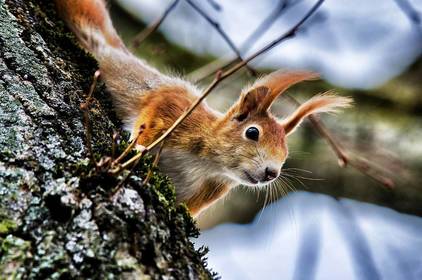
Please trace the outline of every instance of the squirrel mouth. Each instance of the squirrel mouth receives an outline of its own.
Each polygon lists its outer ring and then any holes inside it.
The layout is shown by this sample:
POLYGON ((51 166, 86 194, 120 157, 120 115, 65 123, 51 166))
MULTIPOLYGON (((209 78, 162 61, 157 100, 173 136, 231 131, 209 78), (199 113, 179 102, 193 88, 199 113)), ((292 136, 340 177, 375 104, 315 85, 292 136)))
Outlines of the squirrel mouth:
POLYGON ((248 173, 249 172, 244 171, 244 173, 249 181, 253 184, 258 184, 258 180, 257 180, 248 173))

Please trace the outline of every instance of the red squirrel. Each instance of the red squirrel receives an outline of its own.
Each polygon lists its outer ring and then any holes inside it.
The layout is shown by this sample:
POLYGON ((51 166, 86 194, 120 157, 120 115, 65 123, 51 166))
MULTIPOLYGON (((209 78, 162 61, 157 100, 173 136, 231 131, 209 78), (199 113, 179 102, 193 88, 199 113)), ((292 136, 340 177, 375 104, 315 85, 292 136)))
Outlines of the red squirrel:
MULTIPOLYGON (((299 82, 318 78, 315 73, 304 71, 281 72, 277 71, 258 80, 251 86, 242 91, 238 100, 226 113, 220 113, 210 108, 204 101, 182 122, 165 142, 159 164, 161 170, 171 178, 175 186, 177 201, 185 203, 193 216, 197 216, 201 211, 225 195, 232 188, 240 184, 251 187, 269 184, 277 178, 288 155, 286 139, 308 115, 323 112, 332 112, 339 108, 349 107, 352 101, 350 98, 326 94, 315 96, 300 106, 289 116, 282 120, 275 118, 270 111, 270 107, 278 96, 291 86, 299 82)), ((83 47, 94 56, 98 62, 102 77, 112 97, 117 114, 134 137, 142 124, 145 128, 137 140, 137 144, 147 146, 171 126, 175 121, 201 93, 197 87, 188 81, 161 73, 133 54, 127 49, 114 28, 104 0, 56 0, 58 10, 83 47)))

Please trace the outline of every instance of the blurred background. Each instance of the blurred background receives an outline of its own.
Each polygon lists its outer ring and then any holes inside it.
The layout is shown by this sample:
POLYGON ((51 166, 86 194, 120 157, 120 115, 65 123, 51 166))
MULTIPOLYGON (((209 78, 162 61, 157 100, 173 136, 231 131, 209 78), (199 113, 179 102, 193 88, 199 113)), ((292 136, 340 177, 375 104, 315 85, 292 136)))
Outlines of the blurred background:
MULTIPOLYGON (((301 204, 319 200, 320 196, 308 196, 308 192, 325 194, 336 199, 345 198, 390 208, 402 213, 422 217, 422 58, 422 0, 378 0, 368 1, 327 0, 300 28, 295 36, 252 61, 251 66, 262 74, 277 69, 309 69, 321 73, 322 80, 297 85, 287 92, 301 103, 315 94, 330 90, 355 98, 355 107, 335 116, 324 116, 320 119, 358 169, 350 165, 340 168, 336 154, 308 121, 288 139, 290 156, 284 167, 294 170, 294 177, 289 177, 283 188, 254 190, 239 187, 200 216, 198 223, 205 236, 219 225, 225 223, 247 224, 252 222, 260 210, 293 190, 304 191, 301 204)), ((116 0, 110 5, 114 24, 127 44, 132 46, 141 31, 161 17, 168 7, 172 7, 160 27, 135 48, 135 53, 162 71, 181 75, 205 87, 213 79, 213 71, 237 57, 231 42, 244 59, 285 32, 301 19, 317 1, 303 0, 248 0, 240 1, 218 0, 187 1, 153 0, 116 0), (224 40, 210 20, 215 21, 230 41, 224 40)), ((241 89, 256 78, 243 69, 226 80, 206 99, 211 107, 224 111, 238 98, 241 89)), ((295 105, 288 97, 281 97, 272 111, 281 118, 293 110, 295 105)), ((212 246, 215 239, 202 239, 203 244, 212 246)), ((418 234, 422 236, 422 224, 416 221, 418 234)), ((417 264, 422 267, 422 256, 419 252, 417 264)), ((361 204, 354 204, 354 208, 367 209, 361 204)), ((273 211, 259 215, 271 215, 277 218, 273 211)), ((419 238, 416 247, 421 249, 422 242, 419 238)), ((292 223, 302 223, 299 218, 292 223)), ((389 213, 380 211, 381 216, 389 213)))

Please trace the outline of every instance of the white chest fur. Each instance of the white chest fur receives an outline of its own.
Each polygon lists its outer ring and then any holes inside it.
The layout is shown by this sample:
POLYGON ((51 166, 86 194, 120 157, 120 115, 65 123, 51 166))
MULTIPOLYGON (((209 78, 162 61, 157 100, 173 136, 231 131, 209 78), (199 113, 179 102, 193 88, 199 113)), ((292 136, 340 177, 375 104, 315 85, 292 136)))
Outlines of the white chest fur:
POLYGON ((229 182, 231 182, 231 180, 222 175, 222 169, 216 164, 191 153, 174 149, 168 149, 164 148, 160 158, 159 166, 162 171, 172 179, 176 189, 177 201, 185 201, 187 200, 198 192, 205 181, 211 178, 220 178, 229 182))

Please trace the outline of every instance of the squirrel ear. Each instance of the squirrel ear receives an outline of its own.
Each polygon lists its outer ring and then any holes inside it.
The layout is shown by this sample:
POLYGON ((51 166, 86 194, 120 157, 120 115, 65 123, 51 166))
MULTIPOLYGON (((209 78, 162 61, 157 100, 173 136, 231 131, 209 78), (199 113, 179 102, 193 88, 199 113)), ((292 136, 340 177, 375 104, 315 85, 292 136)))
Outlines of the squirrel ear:
POLYGON ((242 94, 236 106, 236 114, 234 118, 240 121, 244 120, 250 114, 257 111, 260 105, 268 94, 270 90, 264 86, 260 86, 252 89, 242 94))
POLYGON ((284 92, 289 87, 299 82, 307 80, 312 80, 318 78, 318 74, 307 71, 292 71, 288 72, 279 70, 272 73, 262 78, 257 80, 249 90, 243 92, 237 104, 235 105, 236 111, 234 119, 243 120, 250 114, 256 112, 265 112, 270 108, 276 98, 284 92))
POLYGON ((269 92, 259 105, 259 110, 263 111, 267 111, 271 106, 277 97, 283 93, 290 87, 302 81, 311 80, 317 79, 320 76, 316 73, 308 71, 286 71, 278 70, 256 81, 252 88, 257 87, 264 86, 268 88, 269 92))
POLYGON ((288 117, 285 120, 281 121, 281 125, 284 127, 286 135, 293 133, 296 129, 306 117, 314 113, 329 112, 335 113, 342 108, 346 108, 352 106, 353 99, 349 97, 340 97, 330 93, 323 94, 317 95, 310 99, 306 102, 301 105, 288 117))

